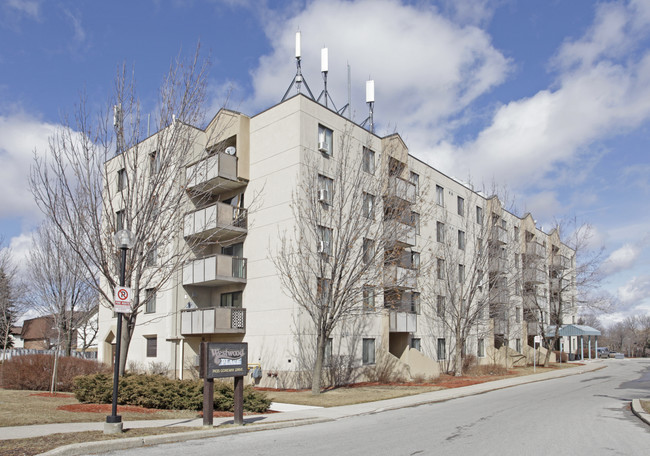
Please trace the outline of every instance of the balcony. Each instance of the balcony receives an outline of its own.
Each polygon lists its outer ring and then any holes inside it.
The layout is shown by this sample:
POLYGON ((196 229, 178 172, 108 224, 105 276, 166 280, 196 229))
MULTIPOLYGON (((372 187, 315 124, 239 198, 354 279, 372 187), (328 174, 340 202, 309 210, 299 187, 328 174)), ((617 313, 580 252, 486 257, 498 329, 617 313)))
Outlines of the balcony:
POLYGON ((409 312, 395 311, 389 311, 389 332, 417 332, 417 314, 409 312))
POLYGON ((384 265, 384 270, 383 275, 385 288, 386 287, 408 289, 408 288, 412 289, 417 287, 417 270, 398 263, 396 264, 392 264, 384 265))
POLYGON ((552 257, 552 261, 551 264, 553 268, 558 269, 563 269, 561 270, 569 269, 571 266, 571 259, 566 257, 562 255, 557 255, 557 254, 552 257))
POLYGON ((507 330, 507 322, 505 319, 496 317, 498 318, 493 319, 494 334, 506 334, 507 330))
POLYGON ((246 258, 227 256, 229 255, 215 255, 190 261, 183 266, 183 285, 212 286, 219 286, 238 283, 246 283, 247 263, 246 258))
POLYGON ((223 307, 211 308, 202 308, 181 310, 181 335, 204 335, 219 334, 242 333, 246 333, 246 309, 241 308, 223 307))
POLYGON ((224 241, 233 239, 247 234, 247 210, 222 203, 216 203, 216 204, 191 212, 185 215, 184 224, 184 236, 187 238, 192 237, 202 239, 208 239, 224 241))
POLYGON ((491 306, 495 306, 501 304, 508 304, 509 300, 509 294, 507 288, 492 288, 489 293, 489 298, 491 306))
POLYGON ((398 244, 404 247, 411 247, 415 245, 416 241, 416 232, 415 227, 396 219, 386 219, 384 222, 384 235, 385 239, 388 244, 398 244))
POLYGON ((497 273, 501 274, 507 272, 507 259, 503 258, 493 257, 489 257, 489 272, 493 273, 497 273))
POLYGON ((550 287, 552 292, 557 292, 566 291, 566 289, 569 283, 567 279, 561 278, 552 278, 550 281, 550 287))
POLYGON ((244 185, 238 181, 237 174, 237 157, 223 153, 219 153, 210 156, 186 168, 186 183, 188 191, 203 193, 218 193, 225 189, 231 189, 244 185))
POLYGON ((490 241, 501 244, 507 244, 507 233, 506 229, 499 225, 494 225, 491 230, 490 237, 490 241))
POLYGON ((538 283, 539 284, 547 282, 547 276, 545 272, 539 269, 535 268, 525 268, 523 271, 523 278, 524 282, 538 283))
POLYGON ((545 246, 537 242, 533 241, 526 242, 526 255, 541 258, 545 258, 546 254, 546 250, 545 246))
POLYGON ((388 177, 389 178, 385 196, 391 198, 396 198, 410 204, 414 204, 416 199, 416 189, 415 184, 395 176, 388 177))

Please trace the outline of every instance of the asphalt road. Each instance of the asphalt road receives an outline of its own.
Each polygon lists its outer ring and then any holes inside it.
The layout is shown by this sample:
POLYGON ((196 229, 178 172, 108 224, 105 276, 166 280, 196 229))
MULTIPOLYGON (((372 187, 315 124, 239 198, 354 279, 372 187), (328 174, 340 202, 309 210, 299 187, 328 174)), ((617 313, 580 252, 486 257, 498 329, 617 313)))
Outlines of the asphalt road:
POLYGON ((450 401, 342 419, 321 424, 242 434, 108 453, 115 455, 267 455, 545 455, 650 455, 650 427, 631 413, 629 404, 632 399, 650 397, 650 360, 607 360, 605 369, 589 373, 523 385, 450 401))

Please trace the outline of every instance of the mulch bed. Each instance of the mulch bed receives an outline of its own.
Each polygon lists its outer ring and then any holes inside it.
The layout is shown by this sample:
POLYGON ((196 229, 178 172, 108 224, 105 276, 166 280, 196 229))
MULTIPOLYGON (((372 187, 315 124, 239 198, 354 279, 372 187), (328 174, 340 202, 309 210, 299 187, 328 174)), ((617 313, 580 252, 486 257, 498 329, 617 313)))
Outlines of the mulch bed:
POLYGON ((45 397, 64 398, 73 398, 74 396, 73 394, 63 393, 54 393, 44 392, 42 393, 34 393, 29 395, 32 396, 45 397))

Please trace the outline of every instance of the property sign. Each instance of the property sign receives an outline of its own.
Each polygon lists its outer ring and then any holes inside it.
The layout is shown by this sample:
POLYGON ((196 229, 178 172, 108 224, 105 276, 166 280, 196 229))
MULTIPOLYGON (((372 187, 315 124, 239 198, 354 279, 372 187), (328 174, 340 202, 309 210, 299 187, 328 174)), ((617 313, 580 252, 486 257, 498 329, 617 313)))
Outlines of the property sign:
POLYGON ((242 377, 247 375, 248 369, 247 363, 248 351, 247 343, 202 343, 200 348, 204 348, 204 353, 201 354, 201 377, 206 378, 242 377))
POLYGON ((131 306, 132 298, 131 289, 127 287, 116 287, 115 292, 114 311, 118 313, 129 313, 132 311, 131 306))
POLYGON ((537 335, 535 336, 534 337, 534 343, 539 344, 541 344, 541 336, 537 335))

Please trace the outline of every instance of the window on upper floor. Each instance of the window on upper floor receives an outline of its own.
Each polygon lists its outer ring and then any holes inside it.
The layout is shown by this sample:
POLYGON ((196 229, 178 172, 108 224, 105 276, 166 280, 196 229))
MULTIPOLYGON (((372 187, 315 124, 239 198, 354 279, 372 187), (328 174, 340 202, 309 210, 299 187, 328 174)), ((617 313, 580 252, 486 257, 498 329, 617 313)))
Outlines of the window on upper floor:
POLYGON ((419 194, 419 175, 416 173, 412 171, 410 173, 410 182, 414 184, 415 188, 416 194, 419 194))
POLYGON ((318 125, 318 150, 322 153, 327 156, 333 156, 333 130, 330 129, 322 125, 318 125))
POLYGON ((364 285, 363 290, 363 311, 370 312, 375 310, 375 288, 370 285, 364 285))
POLYGON ((226 307, 243 308, 243 291, 236 291, 234 292, 226 293, 222 293, 220 297, 220 307, 226 307))
POLYGON ((363 192, 363 200, 362 215, 366 218, 370 219, 374 219, 374 211, 375 199, 374 195, 363 192))
POLYGON ((463 216, 465 215, 465 210, 464 205, 465 199, 459 196, 457 198, 457 211, 458 215, 463 216))
POLYGON ((445 314, 445 296, 439 295, 438 295, 436 299, 436 313, 438 317, 443 318, 444 318, 445 314))
POLYGON ((317 197, 319 202, 327 204, 332 204, 333 192, 334 180, 326 176, 319 174, 318 177, 318 192, 317 197))
POLYGON ((483 208, 479 206, 476 206, 476 223, 481 224, 483 224, 484 221, 483 208))
POLYGON ((445 278, 445 263, 444 259, 438 258, 437 261, 437 268, 436 272, 437 274, 437 278, 441 280, 445 278))
POLYGON ((410 311, 417 314, 420 314, 420 293, 418 292, 411 292, 410 299, 410 311))
POLYGON ((363 260, 364 264, 368 264, 374 261, 375 253, 375 241, 370 239, 364 238, 363 241, 363 260))
POLYGON ((465 250, 466 242, 465 236, 465 232, 461 230, 458 230, 458 248, 461 250, 465 250))
POLYGON ((437 242, 444 242, 444 241, 445 235, 444 237, 445 229, 445 224, 441 222, 436 222, 436 238, 437 242))
POLYGON ((118 232, 126 228, 126 222, 125 217, 126 219, 126 214, 124 210, 121 210, 116 212, 116 232, 118 232))
POLYGON ((331 280, 324 278, 317 278, 317 297, 318 301, 324 303, 330 300, 331 293, 331 280))
POLYGON ((444 188, 438 185, 436 185, 436 203, 441 206, 444 206, 444 188))
POLYGON ((459 264, 458 267, 458 279, 460 283, 463 283, 465 279, 465 266, 461 264, 459 264))
POLYGON ((375 170, 375 152, 370 149, 366 147, 363 147, 362 165, 363 171, 370 174, 374 174, 375 170))
POLYGON ((161 159, 159 151, 154 151, 149 154, 150 170, 150 175, 154 175, 160 172, 161 166, 161 159))
POLYGON ((414 226, 416 235, 420 235, 420 214, 415 212, 411 212, 411 220, 412 226, 414 226))
POLYGON ((145 309, 145 313, 155 313, 156 311, 156 294, 155 289, 146 289, 145 292, 146 305, 145 309))
POLYGON ((317 247, 318 253, 329 255, 333 254, 332 253, 332 242, 333 230, 330 228, 319 226, 318 229, 319 238, 317 247))
POLYGON ((123 168, 117 171, 117 191, 119 192, 123 191, 126 187, 126 182, 127 178, 126 173, 126 169, 123 168))

